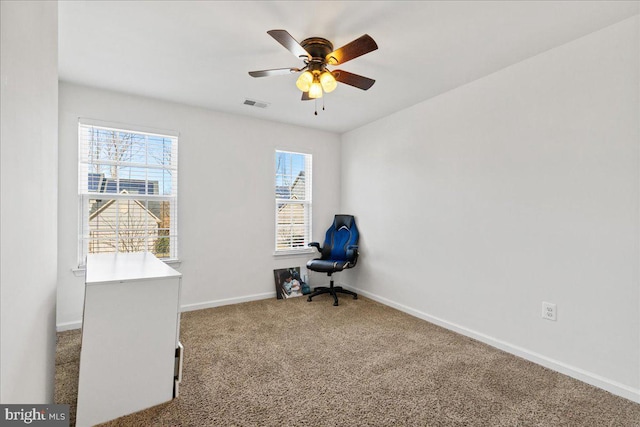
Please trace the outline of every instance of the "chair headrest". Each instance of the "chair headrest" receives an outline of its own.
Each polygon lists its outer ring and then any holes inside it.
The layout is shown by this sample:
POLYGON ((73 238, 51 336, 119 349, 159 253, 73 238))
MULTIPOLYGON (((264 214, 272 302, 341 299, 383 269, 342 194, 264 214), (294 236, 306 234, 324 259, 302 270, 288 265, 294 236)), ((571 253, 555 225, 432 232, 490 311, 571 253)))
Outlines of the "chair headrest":
POLYGON ((347 229, 351 229, 354 220, 354 216, 350 215, 335 215, 334 222, 334 226, 336 230, 340 230, 341 228, 346 227, 347 229))

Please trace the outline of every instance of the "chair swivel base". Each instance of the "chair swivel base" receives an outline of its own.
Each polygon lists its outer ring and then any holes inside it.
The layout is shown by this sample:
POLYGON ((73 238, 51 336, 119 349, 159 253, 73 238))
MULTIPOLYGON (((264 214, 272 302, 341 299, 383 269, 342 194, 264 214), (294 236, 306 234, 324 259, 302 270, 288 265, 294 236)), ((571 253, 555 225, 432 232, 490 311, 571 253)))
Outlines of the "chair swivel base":
POLYGON ((353 299, 357 299, 357 293, 345 289, 341 286, 333 286, 333 280, 331 280, 329 287, 318 287, 314 288, 314 292, 308 296, 307 301, 311 302, 313 297, 323 294, 328 293, 333 297, 334 301, 333 305, 338 307, 338 300, 337 293, 341 293, 351 295, 353 296, 353 299))

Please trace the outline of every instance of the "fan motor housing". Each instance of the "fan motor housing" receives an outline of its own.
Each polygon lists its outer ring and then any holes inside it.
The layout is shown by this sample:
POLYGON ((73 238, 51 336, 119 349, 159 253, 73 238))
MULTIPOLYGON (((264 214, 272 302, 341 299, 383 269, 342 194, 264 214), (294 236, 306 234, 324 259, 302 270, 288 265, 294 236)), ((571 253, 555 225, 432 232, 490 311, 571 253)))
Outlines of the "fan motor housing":
POLYGON ((327 55, 333 51, 333 46, 331 42, 323 38, 317 37, 312 37, 304 40, 299 44, 312 56, 312 60, 324 62, 327 55))

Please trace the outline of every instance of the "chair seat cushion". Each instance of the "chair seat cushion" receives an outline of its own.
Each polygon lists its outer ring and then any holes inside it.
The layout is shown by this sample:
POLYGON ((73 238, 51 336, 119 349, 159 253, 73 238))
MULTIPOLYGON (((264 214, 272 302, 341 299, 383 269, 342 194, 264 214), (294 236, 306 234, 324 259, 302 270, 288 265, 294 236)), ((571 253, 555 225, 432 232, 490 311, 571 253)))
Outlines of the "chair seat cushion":
POLYGON ((307 268, 313 271, 322 272, 335 272, 344 270, 345 268, 349 268, 349 261, 345 260, 332 260, 328 259, 326 260, 318 259, 314 259, 307 262, 307 268))

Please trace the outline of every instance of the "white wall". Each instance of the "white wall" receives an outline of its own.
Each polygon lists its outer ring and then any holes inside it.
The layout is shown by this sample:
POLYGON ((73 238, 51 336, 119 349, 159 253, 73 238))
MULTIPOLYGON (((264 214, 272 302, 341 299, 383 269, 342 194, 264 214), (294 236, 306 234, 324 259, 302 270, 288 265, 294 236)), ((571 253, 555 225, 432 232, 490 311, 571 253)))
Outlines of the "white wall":
POLYGON ((55 357, 55 320, 57 232, 56 228, 57 208, 57 2, 4 2, 0 3, 1 26, 0 61, 1 90, 0 101, 1 218, 0 291, 0 348, 1 372, 0 403, 48 403, 53 401, 53 388, 55 357))
MULTIPOLYGON (((276 148, 313 153, 313 239, 322 239, 339 206, 340 152, 338 135, 287 125, 219 113, 197 108, 65 83, 61 83, 59 107, 60 149, 59 200, 58 329, 80 327, 83 298, 83 276, 77 277, 70 270, 77 265, 78 202, 77 196, 77 120, 82 117, 179 132, 179 257, 183 262, 177 269, 183 273, 182 304, 185 309, 195 309, 258 298, 275 297, 273 269, 304 265, 315 253, 302 256, 274 257, 274 157, 276 148)), ((322 283, 326 278, 312 272, 312 282, 322 283)))
POLYGON ((639 21, 637 16, 507 68, 479 80, 343 135, 341 209, 356 214, 361 234, 362 255, 358 266, 344 277, 344 281, 369 296, 640 402, 639 166, 639 21), (541 319, 541 301, 557 303, 557 322, 541 319))

